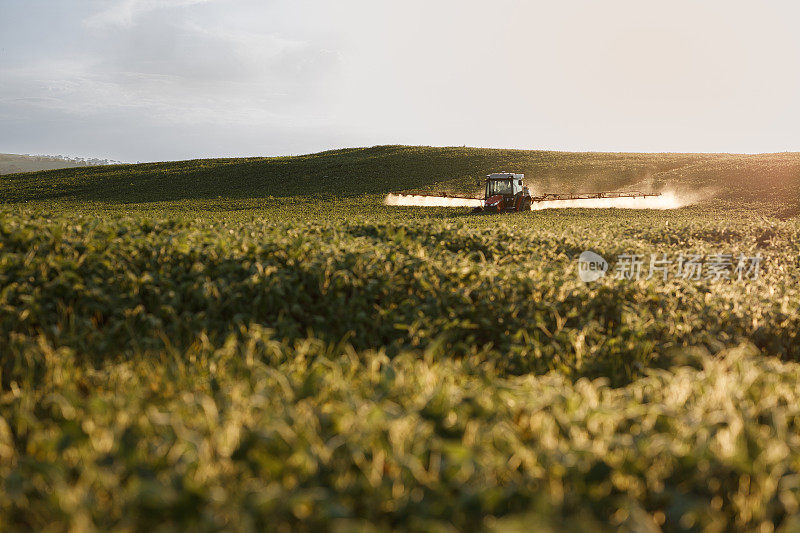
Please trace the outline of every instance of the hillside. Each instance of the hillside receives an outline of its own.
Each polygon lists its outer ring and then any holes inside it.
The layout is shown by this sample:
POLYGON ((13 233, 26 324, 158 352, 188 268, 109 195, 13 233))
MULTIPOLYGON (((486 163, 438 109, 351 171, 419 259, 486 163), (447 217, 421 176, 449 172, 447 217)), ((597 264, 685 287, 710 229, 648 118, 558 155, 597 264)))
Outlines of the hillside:
POLYGON ((9 154, 0 154, 0 175, 58 169, 67 168, 82 168, 93 166, 109 164, 110 162, 106 160, 77 158, 70 158, 59 156, 31 155, 9 154))
POLYGON ((457 192, 475 192, 477 180, 489 172, 506 170, 525 173, 533 191, 566 192, 629 189, 658 189, 666 187, 682 190, 706 190, 723 199, 738 201, 767 201, 771 203, 796 205, 800 188, 800 153, 790 153, 761 155, 580 153, 489 149, 381 146, 338 150, 294 157, 214 159, 63 169, 7 176, 0 179, 0 201, 7 202, 63 200, 118 202, 153 202, 195 199, 319 196, 348 197, 416 189, 457 192))

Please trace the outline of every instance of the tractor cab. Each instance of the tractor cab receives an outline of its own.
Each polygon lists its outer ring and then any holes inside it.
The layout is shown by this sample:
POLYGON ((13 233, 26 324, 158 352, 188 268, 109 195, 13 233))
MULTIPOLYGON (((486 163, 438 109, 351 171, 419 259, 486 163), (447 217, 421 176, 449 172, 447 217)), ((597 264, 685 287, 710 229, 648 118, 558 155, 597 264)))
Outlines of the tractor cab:
POLYGON ((504 173, 495 173, 487 176, 485 182, 485 189, 484 206, 475 210, 500 211, 520 211, 529 210, 531 205, 531 198, 527 187, 523 185, 524 174, 504 173))
POLYGON ((485 199, 498 195, 509 196, 513 196, 517 193, 522 191, 523 187, 522 182, 524 178, 524 174, 496 173, 498 174, 491 174, 486 177, 486 184, 485 199))

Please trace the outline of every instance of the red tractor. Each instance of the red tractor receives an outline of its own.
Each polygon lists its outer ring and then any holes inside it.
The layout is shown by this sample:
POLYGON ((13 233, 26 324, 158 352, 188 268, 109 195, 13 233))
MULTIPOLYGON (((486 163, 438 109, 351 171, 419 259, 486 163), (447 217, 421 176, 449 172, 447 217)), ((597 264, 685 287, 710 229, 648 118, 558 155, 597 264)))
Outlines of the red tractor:
POLYGON ((473 212, 510 212, 529 211, 533 201, 528 188, 523 185, 524 174, 504 173, 495 173, 487 176, 485 180, 485 193, 482 206, 474 208, 473 212))

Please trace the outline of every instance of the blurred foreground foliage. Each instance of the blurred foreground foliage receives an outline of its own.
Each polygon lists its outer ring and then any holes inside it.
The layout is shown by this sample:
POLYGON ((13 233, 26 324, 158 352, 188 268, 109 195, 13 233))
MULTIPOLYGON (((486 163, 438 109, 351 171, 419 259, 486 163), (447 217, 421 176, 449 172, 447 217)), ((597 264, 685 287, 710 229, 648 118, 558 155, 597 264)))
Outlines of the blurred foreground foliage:
POLYGON ((797 529, 800 505, 800 365, 765 357, 747 345, 711 356, 702 350, 683 351, 685 364, 650 370, 624 387, 610 388, 606 379, 572 381, 560 373, 506 377, 471 359, 455 360, 435 346, 421 354, 405 351, 391 358, 382 350, 358 351, 311 338, 279 343, 268 330, 254 324, 218 347, 201 336, 189 350, 142 354, 92 368, 71 348, 54 349, 45 339, 17 339, 11 352, 18 361, 0 398, 0 519, 7 527, 24 529, 125 530, 339 530, 402 529, 427 530, 617 528, 639 531, 672 530, 797 529))

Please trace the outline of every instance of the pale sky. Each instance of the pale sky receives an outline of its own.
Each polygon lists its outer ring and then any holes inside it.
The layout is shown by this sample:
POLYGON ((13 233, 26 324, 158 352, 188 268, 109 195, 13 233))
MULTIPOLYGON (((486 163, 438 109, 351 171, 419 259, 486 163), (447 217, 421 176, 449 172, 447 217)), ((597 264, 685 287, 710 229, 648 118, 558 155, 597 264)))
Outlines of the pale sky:
POLYGON ((800 1, 577 0, 573 1, 467 0, 0 0, 0 152, 94 156, 132 162, 206 157, 300 154, 341 147, 392 144, 607 151, 699 151, 750 152, 800 151, 800 1))

